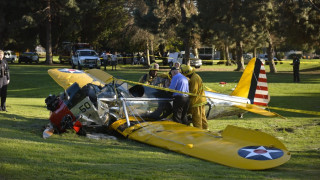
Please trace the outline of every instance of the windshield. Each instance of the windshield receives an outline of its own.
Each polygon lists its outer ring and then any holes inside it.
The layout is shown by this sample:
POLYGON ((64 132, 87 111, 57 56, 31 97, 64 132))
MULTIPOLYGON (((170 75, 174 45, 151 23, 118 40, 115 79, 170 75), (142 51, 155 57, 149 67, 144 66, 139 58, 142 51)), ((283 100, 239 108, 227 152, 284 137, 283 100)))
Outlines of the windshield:
POLYGON ((79 54, 81 56, 97 56, 97 53, 94 51, 80 51, 79 54))
MULTIPOLYGON (((190 53, 189 58, 195 58, 194 54, 192 53, 190 53)), ((185 56, 185 54, 183 54, 183 59, 185 56)))

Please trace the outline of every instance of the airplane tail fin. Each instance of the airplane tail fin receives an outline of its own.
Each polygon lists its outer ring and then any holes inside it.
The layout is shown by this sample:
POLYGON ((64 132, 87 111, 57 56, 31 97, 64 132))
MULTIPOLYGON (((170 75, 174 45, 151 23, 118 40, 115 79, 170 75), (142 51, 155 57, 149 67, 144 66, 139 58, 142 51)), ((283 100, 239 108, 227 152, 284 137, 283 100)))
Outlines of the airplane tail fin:
POLYGON ((267 79, 264 64, 260 59, 252 58, 245 69, 241 78, 237 86, 231 95, 236 96, 238 96, 250 99, 251 103, 256 105, 263 106, 267 106, 269 102, 268 88, 267 83, 267 79))

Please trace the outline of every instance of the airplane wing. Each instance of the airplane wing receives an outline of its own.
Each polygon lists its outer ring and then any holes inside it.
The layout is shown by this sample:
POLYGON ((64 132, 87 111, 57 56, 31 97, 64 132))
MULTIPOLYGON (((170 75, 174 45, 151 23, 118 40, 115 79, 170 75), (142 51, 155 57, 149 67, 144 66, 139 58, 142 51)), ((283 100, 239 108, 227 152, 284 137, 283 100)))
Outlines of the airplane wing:
POLYGON ((253 113, 259 114, 264 116, 275 117, 279 117, 284 118, 284 117, 276 113, 268 111, 262 108, 261 108, 258 106, 250 104, 243 104, 239 105, 233 105, 236 107, 253 113))
POLYGON ((124 119, 114 122, 111 126, 111 128, 128 138, 151 145, 159 147, 192 156, 198 158, 236 168, 252 170, 261 170, 276 167, 282 165, 290 159, 290 153, 286 148, 279 140, 272 136, 262 132, 238 127, 232 126, 227 126, 221 136, 208 131, 170 121, 143 122, 141 123, 131 117, 130 116, 131 126, 127 128, 126 120, 124 119))
POLYGON ((111 81, 112 83, 113 77, 113 76, 109 74, 104 71, 97 69, 90 69, 85 72, 87 72, 92 76, 96 78, 97 79, 98 79, 106 84, 110 83, 111 81))
POLYGON ((65 89, 66 89, 70 86, 75 82, 77 82, 78 83, 80 87, 82 87, 89 83, 91 83, 100 86, 104 86, 104 82, 96 78, 85 72, 80 70, 70 69, 65 68, 63 69, 52 69, 48 70, 48 74, 62 87, 65 89))

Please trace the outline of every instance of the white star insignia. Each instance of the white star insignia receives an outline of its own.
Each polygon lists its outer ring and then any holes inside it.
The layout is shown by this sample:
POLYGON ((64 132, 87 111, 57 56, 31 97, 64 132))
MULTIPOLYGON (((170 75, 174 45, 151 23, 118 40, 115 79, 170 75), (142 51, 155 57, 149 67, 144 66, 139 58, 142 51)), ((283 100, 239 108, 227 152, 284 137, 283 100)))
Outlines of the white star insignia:
POLYGON ((267 158, 272 159, 273 159, 270 154, 270 153, 279 152, 283 152, 280 150, 268 150, 263 146, 261 146, 255 149, 241 149, 248 152, 251 152, 244 158, 253 157, 251 156, 261 155, 267 158))
POLYGON ((68 69, 64 68, 66 69, 59 69, 60 72, 71 73, 82 73, 82 71, 73 69, 68 69))

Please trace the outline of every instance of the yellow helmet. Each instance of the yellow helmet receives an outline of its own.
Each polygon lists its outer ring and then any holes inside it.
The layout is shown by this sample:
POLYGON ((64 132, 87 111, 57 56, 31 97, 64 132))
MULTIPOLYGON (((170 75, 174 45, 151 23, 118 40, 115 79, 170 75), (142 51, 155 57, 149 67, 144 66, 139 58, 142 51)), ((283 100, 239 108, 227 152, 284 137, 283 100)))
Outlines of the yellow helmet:
POLYGON ((159 65, 156 63, 152 63, 149 68, 149 70, 154 70, 158 71, 159 69, 159 65))
POLYGON ((194 68, 189 65, 182 64, 180 67, 181 73, 186 76, 191 74, 195 71, 194 68))

